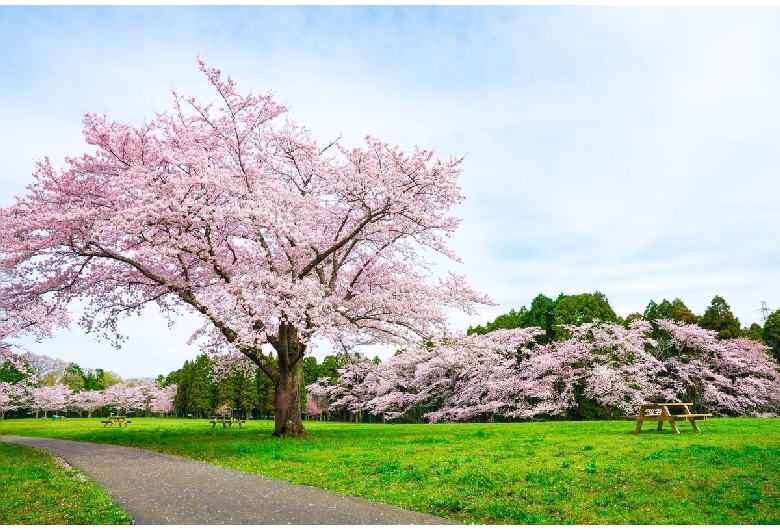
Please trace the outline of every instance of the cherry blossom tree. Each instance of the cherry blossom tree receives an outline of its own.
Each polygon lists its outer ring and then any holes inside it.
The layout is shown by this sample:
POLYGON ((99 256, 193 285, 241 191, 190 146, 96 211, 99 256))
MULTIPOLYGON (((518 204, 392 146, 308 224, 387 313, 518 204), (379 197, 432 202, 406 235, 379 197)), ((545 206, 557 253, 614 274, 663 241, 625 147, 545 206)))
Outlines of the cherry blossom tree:
MULTIPOLYGON (((651 395, 657 395, 664 391, 653 376, 662 366, 650 352, 650 348, 656 345, 655 341, 649 337, 652 327, 647 321, 636 320, 629 323, 627 327, 614 323, 598 322, 565 327, 570 337, 554 344, 553 350, 558 352, 568 350, 580 352, 566 361, 576 366, 577 378, 573 383, 581 386, 583 396, 594 401, 604 409, 606 418, 611 418, 614 410, 632 411, 637 409, 640 404, 647 401, 651 395)), ((558 358, 566 358, 558 353, 558 358)))
POLYGON ((763 344, 745 338, 718 340, 715 332, 697 326, 660 320, 655 325, 669 336, 664 340, 655 341, 653 328, 648 321, 634 320, 627 327, 614 323, 596 322, 561 327, 567 337, 554 342, 538 341, 544 331, 538 328, 499 330, 482 335, 459 335, 409 348, 378 366, 363 358, 355 358, 339 371, 340 376, 336 384, 324 377, 306 388, 314 400, 330 402, 330 408, 345 407, 353 413, 362 411, 382 415, 385 419, 425 417, 430 421, 460 421, 499 416, 510 418, 562 418, 583 399, 589 399, 602 407, 608 419, 617 410, 634 413, 642 402, 690 400, 705 411, 721 415, 770 415, 780 413, 780 371, 763 344))
POLYGON ((348 148, 337 142, 323 143, 285 116, 286 109, 270 95, 240 94, 234 81, 200 62, 200 68, 216 92, 218 103, 203 103, 174 93, 174 110, 136 127, 90 113, 84 118, 84 136, 96 152, 66 159, 64 169, 56 169, 49 159, 39 162, 27 195, 0 212, 0 263, 10 276, 2 292, 33 295, 62 308, 77 298, 89 301, 81 325, 118 341, 117 320, 122 316, 136 313, 149 304, 157 304, 170 319, 186 309, 204 317, 203 333, 214 347, 252 359, 276 385, 275 435, 305 436, 300 413, 301 361, 315 335, 349 345, 380 342, 405 343, 445 332, 449 307, 467 310, 488 299, 468 287, 462 277, 450 275, 436 281, 425 256, 440 255, 457 259, 444 243, 460 222, 447 211, 464 199, 457 184, 462 158, 438 159, 431 150, 415 148, 410 154, 370 136, 362 147, 348 148), (271 363, 265 345, 271 345, 277 364, 271 363))
POLYGON ((141 390, 135 387, 131 387, 124 383, 119 383, 106 388, 103 392, 106 405, 114 407, 118 413, 121 411, 125 413, 129 411, 143 409, 145 402, 145 398, 141 390))
POLYGON ((544 332, 538 328, 519 328, 511 330, 498 330, 485 335, 456 334, 442 339, 408 347, 405 351, 378 365, 365 358, 356 358, 339 370, 340 380, 334 385, 326 377, 306 388, 314 399, 327 396, 332 408, 343 406, 353 412, 363 411, 381 415, 386 419, 394 419, 411 413, 413 417, 423 416, 432 421, 459 421, 493 414, 520 415, 522 404, 515 399, 519 382, 517 370, 513 370, 520 356, 526 354, 535 337, 544 332))
POLYGON ((778 414, 778 405, 780 394, 780 371, 767 346, 761 343, 744 337, 729 339, 717 339, 718 331, 705 329, 693 324, 688 325, 659 319, 655 324, 670 335, 670 340, 662 346, 665 350, 674 348, 675 356, 659 352, 659 356, 665 359, 664 366, 676 398, 683 397, 713 412, 726 415, 778 414))
POLYGON ((153 412, 153 404, 155 400, 159 398, 159 392, 160 388, 158 383, 151 379, 143 379, 129 386, 126 391, 130 397, 128 401, 129 408, 136 410, 142 411, 147 415, 153 412))
POLYGON ((32 397, 30 393, 31 388, 28 382, 24 381, 15 383, 4 382, 0 382, 0 420, 5 418, 6 412, 28 407, 32 402, 32 397))
POLYGON ((151 412, 162 416, 171 413, 174 409, 174 400, 177 390, 177 384, 171 384, 165 387, 156 387, 152 394, 151 405, 151 412))
POLYGON ((305 412, 308 417, 315 417, 321 419, 323 411, 319 408, 316 402, 308 398, 306 407, 305 412))
POLYGON ((65 385, 61 384, 37 387, 30 388, 30 393, 32 397, 31 408, 33 408, 37 418, 40 411, 43 411, 45 418, 48 412, 66 412, 67 408, 68 400, 72 393, 71 389, 65 385))
MULTIPOLYGON (((0 366, 6 364, 15 370, 20 377, 18 381, 0 381, 0 419, 4 418, 7 411, 33 406, 34 398, 32 391, 38 380, 36 367, 41 365, 43 358, 21 348, 12 341, 24 334, 31 334, 38 340, 51 335, 52 326, 67 324, 66 314, 57 310, 50 304, 43 303, 30 305, 18 311, 8 311, 3 303, 7 303, 10 299, 0 296, 0 366)), ((6 277, 0 269, 0 279, 6 277)))
POLYGON ((84 390, 71 395, 68 401, 69 408, 77 411, 82 415, 86 412, 88 418, 91 418, 93 413, 106 405, 105 396, 103 391, 95 390, 84 390))

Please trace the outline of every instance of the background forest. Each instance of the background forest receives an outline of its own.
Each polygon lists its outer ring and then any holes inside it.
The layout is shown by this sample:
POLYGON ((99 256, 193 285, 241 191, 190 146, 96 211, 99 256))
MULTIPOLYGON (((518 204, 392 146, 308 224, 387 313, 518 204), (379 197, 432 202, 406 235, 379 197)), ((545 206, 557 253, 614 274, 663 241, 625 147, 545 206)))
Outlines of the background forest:
MULTIPOLYGON (((84 369, 77 364, 39 356, 29 371, 36 376, 38 390, 23 403, 12 406, 7 398, 3 411, 7 417, 23 417, 30 414, 53 412, 76 414, 106 414, 117 405, 134 410, 136 414, 168 414, 183 417, 208 417, 221 408, 241 417, 270 419, 273 415, 274 386, 262 370, 243 364, 223 367, 218 359, 202 354, 171 373, 151 379, 124 380, 118 375, 102 369, 84 369), (113 404, 106 402, 105 391, 113 389, 113 404), (131 388, 147 398, 128 397, 131 388), (154 392, 168 388, 168 394, 154 392), (156 405, 153 412, 151 404, 154 397, 156 405), (166 403, 164 395, 172 396, 166 403)), ((618 324, 628 329, 632 322, 665 320, 699 327, 714 332, 718 341, 742 338, 767 346, 775 361, 780 360, 780 310, 768 313, 763 326, 756 323, 744 328, 731 311, 729 304, 721 296, 715 296, 701 315, 695 315, 680 298, 658 302, 651 300, 642 313, 636 312, 623 317, 617 316, 603 292, 573 295, 560 294, 555 300, 541 293, 526 307, 510 311, 485 324, 468 327, 467 335, 486 335, 494 331, 537 327, 542 331, 532 339, 541 346, 570 339, 572 327, 594 322, 618 324)), ((406 413, 395 415, 351 410, 347 404, 332 407, 337 400, 312 395, 305 390, 318 382, 337 388, 341 385, 340 374, 354 359, 370 362, 359 354, 340 353, 326 356, 321 362, 310 355, 303 360, 301 407, 306 418, 375 421, 423 421, 425 414, 434 411, 418 407, 406 413)), ((576 403, 560 417, 568 419, 593 419, 611 416, 594 400, 580 390, 574 398, 576 403)), ((16 384, 26 376, 7 362, 0 366, 0 383, 16 384)), ((669 333, 654 324, 648 335, 655 341, 668 340, 669 333)), ((370 363, 378 367, 382 361, 376 356, 370 363)))

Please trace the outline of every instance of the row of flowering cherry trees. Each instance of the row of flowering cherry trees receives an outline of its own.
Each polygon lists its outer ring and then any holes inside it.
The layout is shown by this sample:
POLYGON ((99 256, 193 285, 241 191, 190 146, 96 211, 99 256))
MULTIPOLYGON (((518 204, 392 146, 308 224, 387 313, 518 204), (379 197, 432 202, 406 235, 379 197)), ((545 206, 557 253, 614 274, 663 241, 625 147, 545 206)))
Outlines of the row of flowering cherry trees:
POLYGON ((152 381, 145 381, 134 386, 129 386, 123 383, 116 384, 104 390, 86 390, 75 393, 65 385, 60 384, 36 387, 26 382, 22 382, 14 384, 0 383, 0 414, 4 417, 5 413, 11 410, 26 409, 34 413, 37 418, 42 412, 44 417, 50 412, 63 412, 73 411, 83 416, 91 417, 106 406, 119 412, 138 411, 147 414, 163 415, 173 411, 173 402, 176 392, 176 384, 165 387, 159 387, 152 381))
POLYGON ((150 379, 131 386, 121 383, 113 385, 103 390, 85 390, 74 393, 68 386, 61 384, 38 386, 33 374, 28 370, 30 354, 14 355, 6 351, 0 355, 0 364, 7 361, 27 377, 14 383, 0 381, 0 419, 5 417, 6 412, 17 410, 27 410, 39 417, 42 412, 44 417, 50 412, 63 412, 72 411, 91 417, 95 412, 107 407, 123 412, 134 411, 141 411, 147 414, 166 414, 173 411, 173 402, 177 389, 175 384, 163 388, 150 379))
POLYGON ((53 304, 40 301, 35 304, 29 304, 21 310, 9 311, 0 308, 0 367, 10 366, 18 377, 10 381, 0 381, 0 419, 4 418, 7 412, 21 409, 34 412, 37 418, 40 413, 73 411, 90 416, 105 406, 124 411, 142 411, 148 414, 164 414, 173 411, 173 400, 176 394, 176 385, 161 387, 151 380, 143 381, 131 386, 121 383, 110 386, 104 390, 87 390, 75 393, 65 384, 42 385, 36 367, 44 366, 48 358, 35 355, 14 342, 25 333, 37 339, 52 337, 52 327, 68 325, 67 313, 53 304))
POLYGON ((340 379, 335 383, 324 378, 307 387, 310 396, 319 408, 345 408, 354 413, 371 413, 387 420, 424 418, 431 422, 480 420, 496 417, 521 419, 542 418, 563 418, 584 399, 597 403, 606 418, 636 411, 640 403, 657 401, 692 401, 696 409, 720 415, 777 415, 780 411, 780 371, 763 344, 746 338, 719 340, 714 332, 695 325, 659 320, 652 323, 638 319, 627 325, 597 322, 564 327, 568 338, 542 345, 534 339, 544 332, 536 327, 496 331, 483 335, 454 335, 435 343, 409 348, 379 365, 363 358, 356 358, 340 370, 340 379))

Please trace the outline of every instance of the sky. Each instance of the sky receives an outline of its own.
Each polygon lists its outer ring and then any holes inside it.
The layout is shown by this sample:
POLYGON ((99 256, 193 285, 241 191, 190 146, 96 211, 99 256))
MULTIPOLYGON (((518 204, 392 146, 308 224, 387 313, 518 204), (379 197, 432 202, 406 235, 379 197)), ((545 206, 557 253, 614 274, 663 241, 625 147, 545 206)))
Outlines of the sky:
MULTIPOLYGON (((463 263, 440 262, 441 269, 465 274, 473 287, 490 295, 496 305, 483 307, 477 315, 452 314, 452 329, 464 329, 530 303, 540 293, 550 296, 601 291, 620 316, 643 311, 649 301, 680 298, 696 314, 702 314, 715 295, 723 296, 744 327, 761 320, 761 302, 780 309, 780 266, 778 182, 780 171, 780 7, 455 7, 385 6, 83 7, 0 6, 0 207, 9 207, 31 181, 35 161, 48 156, 58 165, 89 150, 81 134, 83 114, 94 111, 138 126, 157 112, 172 110, 171 89, 211 101, 214 97, 198 68, 196 55, 233 77, 242 91, 273 92, 294 119, 324 141, 341 137, 342 144, 357 147, 368 134, 410 151, 415 145, 435 149, 440 157, 466 156, 460 183, 468 199, 453 212, 463 220, 451 244, 463 263)), ((186 319, 169 328, 154 309, 119 326, 129 338, 120 350, 83 333, 77 325, 29 348, 38 353, 133 378, 167 374, 200 352, 185 342, 199 322, 186 319)), ((319 358, 331 352, 325 344, 313 351, 319 358)))

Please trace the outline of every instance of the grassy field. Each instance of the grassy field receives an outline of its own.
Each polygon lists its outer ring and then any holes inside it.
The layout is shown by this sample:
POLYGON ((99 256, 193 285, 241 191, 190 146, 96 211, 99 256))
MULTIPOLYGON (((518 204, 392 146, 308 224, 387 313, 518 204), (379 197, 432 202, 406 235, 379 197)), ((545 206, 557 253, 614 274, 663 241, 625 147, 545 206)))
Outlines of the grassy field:
MULTIPOLYGON (((35 420, 5 420, 0 427, 3 433, 137 446, 400 506, 465 522, 503 524, 780 524, 780 419, 716 419, 700 422, 701 433, 695 433, 687 423, 680 424, 681 435, 673 435, 667 423, 662 431, 655 431, 654 424, 645 424, 645 433, 634 435, 634 422, 543 422, 502 424, 381 425, 307 422, 310 440, 272 439, 272 422, 250 421, 241 429, 212 429, 206 420, 173 420, 135 418, 129 428, 103 428, 97 419, 35 420)), ((10 450, 8 444, 0 444, 4 453, 10 450)), ((4 467, 0 480, 8 481, 4 467)))
POLYGON ((131 524, 131 518, 108 497, 99 487, 86 477, 49 454, 34 448, 4 444, 0 445, 0 525, 27 524, 105 525, 110 524, 131 524))

